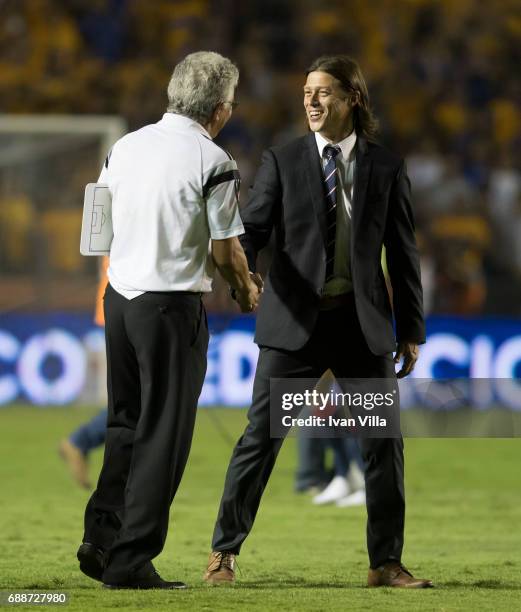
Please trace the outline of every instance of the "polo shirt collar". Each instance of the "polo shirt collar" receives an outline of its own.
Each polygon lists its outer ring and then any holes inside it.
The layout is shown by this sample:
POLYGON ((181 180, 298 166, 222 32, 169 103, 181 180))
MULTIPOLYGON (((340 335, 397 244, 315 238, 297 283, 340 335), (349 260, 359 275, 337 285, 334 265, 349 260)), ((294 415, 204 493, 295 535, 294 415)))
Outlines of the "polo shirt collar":
MULTIPOLYGON (((347 137, 341 141, 337 143, 332 143, 336 146, 340 147, 341 151, 342 157, 345 161, 349 160, 355 146, 357 137, 354 128, 351 133, 347 137)), ((320 157, 322 158, 324 148, 328 145, 332 145, 322 135, 315 131, 315 136, 318 149, 320 157)))
POLYGON ((188 117, 175 113, 170 112, 166 112, 160 121, 166 125, 188 130, 192 129, 197 131, 206 137, 211 139, 211 137, 205 128, 200 124, 194 120, 188 117))

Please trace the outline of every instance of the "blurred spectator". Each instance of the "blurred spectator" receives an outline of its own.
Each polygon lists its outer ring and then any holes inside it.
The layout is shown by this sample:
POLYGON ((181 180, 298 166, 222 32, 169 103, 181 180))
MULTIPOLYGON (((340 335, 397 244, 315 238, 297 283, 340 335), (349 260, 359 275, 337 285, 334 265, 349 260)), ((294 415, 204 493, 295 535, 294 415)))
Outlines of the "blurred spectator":
POLYGON ((414 191, 417 193, 434 188, 440 184, 443 175, 445 171, 445 164, 434 141, 425 137, 418 142, 417 149, 408 155, 407 162, 408 171, 414 191))
POLYGON ((88 2, 75 0, 71 4, 71 12, 76 20, 78 28, 89 50, 94 56, 102 59, 108 63, 114 63, 122 57, 125 39, 126 25, 125 20, 127 12, 127 0, 89 0, 88 2))
POLYGON ((488 199, 490 203, 491 212, 499 217, 501 223, 506 225, 516 212, 517 204, 521 195, 521 173, 520 169, 515 167, 512 158, 506 150, 498 161, 498 165, 491 169, 489 185, 488 199))
POLYGON ((487 286, 484 270, 484 260, 491 242, 491 232, 487 219, 478 211, 467 211, 465 202, 460 201, 455 204, 454 211, 440 215, 433 220, 431 228, 431 236, 438 254, 437 263, 437 285, 439 290, 435 298, 434 309, 440 312, 466 315, 481 314, 486 298, 487 286))
POLYGON ((82 218, 82 211, 78 209, 62 208, 51 208, 41 214, 39 222, 41 230, 47 239, 49 263, 53 271, 60 273, 75 273, 82 267, 83 260, 79 252, 78 243, 78 236, 80 235, 82 218))
POLYGON ((27 270, 32 256, 31 241, 35 221, 33 204, 20 185, 12 181, 5 181, 0 184, 0 256, 4 263, 2 267, 5 271, 20 272, 27 270))

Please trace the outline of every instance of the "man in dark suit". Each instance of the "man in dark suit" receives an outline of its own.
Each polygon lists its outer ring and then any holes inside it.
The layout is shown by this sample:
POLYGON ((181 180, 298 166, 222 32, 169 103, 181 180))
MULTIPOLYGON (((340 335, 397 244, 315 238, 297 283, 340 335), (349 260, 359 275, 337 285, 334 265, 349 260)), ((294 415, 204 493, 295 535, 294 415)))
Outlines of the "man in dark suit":
MULTIPOLYGON (((329 367, 337 378, 395 378, 394 363, 404 359, 399 378, 410 373, 418 356, 418 345, 425 341, 421 280, 410 199, 410 187, 403 160, 374 142, 377 124, 370 110, 366 84, 358 64, 346 56, 324 56, 315 61, 308 70, 304 91, 304 105, 311 133, 292 142, 266 151, 242 216, 245 232, 241 239, 251 271, 255 271, 257 254, 275 233, 273 258, 258 313, 255 340, 260 347, 248 425, 233 451, 213 537, 212 550, 204 579, 211 584, 234 581, 234 560, 250 530, 283 440, 270 438, 270 378, 318 378, 329 367), (384 244, 393 294, 392 310, 380 262, 384 244), (393 332, 393 312, 397 337, 393 332)), ((368 586, 431 587, 432 581, 414 578, 401 563, 405 507, 403 477, 403 442, 401 438, 366 438, 359 440, 366 465, 367 539, 370 564, 368 586)))

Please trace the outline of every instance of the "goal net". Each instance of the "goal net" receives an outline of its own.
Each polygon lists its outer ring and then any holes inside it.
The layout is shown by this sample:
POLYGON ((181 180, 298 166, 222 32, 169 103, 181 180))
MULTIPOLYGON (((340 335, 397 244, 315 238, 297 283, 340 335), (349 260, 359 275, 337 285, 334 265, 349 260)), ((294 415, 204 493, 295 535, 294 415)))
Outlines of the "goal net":
POLYGON ((65 330, 83 343, 100 349, 99 342, 78 329, 75 337, 73 328, 80 326, 78 315, 92 318, 98 275, 99 258, 82 258, 79 249, 84 187, 87 183, 96 181, 106 154, 114 143, 127 129, 122 118, 112 116, 0 115, 0 404, 25 399, 39 403, 65 403, 74 396, 70 389, 75 389, 75 398, 94 397, 100 384, 97 376, 89 376, 78 367, 79 360, 84 359, 84 370, 90 367, 88 350, 79 358, 80 352, 65 336, 54 335, 54 344, 49 348, 45 343, 45 329, 53 331, 65 330), (75 376, 71 374, 70 355, 76 355, 75 376), (89 390, 89 384, 97 389, 89 390))

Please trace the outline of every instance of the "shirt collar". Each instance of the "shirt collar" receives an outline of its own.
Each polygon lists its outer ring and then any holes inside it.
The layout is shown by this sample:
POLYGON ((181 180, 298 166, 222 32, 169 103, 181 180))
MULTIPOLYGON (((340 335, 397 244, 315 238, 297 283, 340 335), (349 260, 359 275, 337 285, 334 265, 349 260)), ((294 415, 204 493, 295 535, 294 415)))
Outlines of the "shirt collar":
MULTIPOLYGON (((340 147, 343 160, 348 161, 353 151, 357 137, 354 128, 351 133, 344 139, 337 143, 334 143, 334 145, 340 147)), ((318 149, 320 157, 322 158, 324 148, 328 145, 332 145, 319 133, 315 131, 315 136, 318 149)))
POLYGON ((194 120, 188 117, 175 113, 170 112, 166 112, 160 121, 166 125, 177 127, 179 129, 193 129, 197 131, 206 137, 211 139, 211 137, 205 128, 200 124, 194 120))

